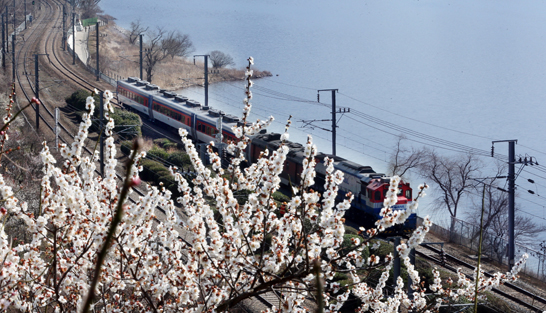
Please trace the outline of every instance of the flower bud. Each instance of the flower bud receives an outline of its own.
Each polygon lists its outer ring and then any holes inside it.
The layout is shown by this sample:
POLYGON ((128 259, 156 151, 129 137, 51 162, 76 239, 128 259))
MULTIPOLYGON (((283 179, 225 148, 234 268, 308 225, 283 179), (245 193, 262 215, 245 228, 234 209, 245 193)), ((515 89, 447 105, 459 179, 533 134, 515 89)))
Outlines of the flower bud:
POLYGON ((134 187, 139 185, 141 182, 141 181, 140 177, 133 177, 130 181, 129 185, 131 186, 129 187, 134 187))

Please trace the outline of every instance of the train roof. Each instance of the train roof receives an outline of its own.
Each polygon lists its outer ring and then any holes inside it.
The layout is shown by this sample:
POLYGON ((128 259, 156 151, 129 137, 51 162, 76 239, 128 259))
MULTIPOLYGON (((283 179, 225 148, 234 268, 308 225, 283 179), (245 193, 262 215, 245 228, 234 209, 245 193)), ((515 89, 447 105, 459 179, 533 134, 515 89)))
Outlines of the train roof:
POLYGON ((222 129, 231 131, 231 126, 240 125, 241 121, 239 117, 234 115, 228 114, 220 110, 214 109, 209 106, 202 106, 199 102, 167 90, 161 89, 157 85, 153 85, 147 82, 134 77, 130 77, 126 80, 118 81, 118 85, 137 91, 147 97, 152 96, 154 101, 186 114, 195 114, 199 120, 207 122, 215 125, 219 117, 222 117, 223 126, 222 129))
MULTIPOLYGON (((282 142, 280 139, 282 134, 276 133, 257 134, 252 140, 252 144, 258 146, 265 149, 266 148, 270 150, 276 150, 281 146, 282 142)), ((300 143, 289 141, 285 141, 285 145, 289 148, 288 159, 292 159, 301 161, 304 157, 304 146, 300 143)))

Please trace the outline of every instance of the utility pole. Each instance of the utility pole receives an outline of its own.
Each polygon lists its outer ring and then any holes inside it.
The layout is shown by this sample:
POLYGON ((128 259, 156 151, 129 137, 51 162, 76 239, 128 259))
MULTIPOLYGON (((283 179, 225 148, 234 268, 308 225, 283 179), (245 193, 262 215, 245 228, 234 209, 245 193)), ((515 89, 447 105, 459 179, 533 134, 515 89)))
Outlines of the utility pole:
POLYGON ((401 243, 401 239, 399 236, 395 236, 397 237, 394 237, 394 254, 393 275, 393 287, 397 286, 397 280, 399 276, 400 278, 401 268, 401 262, 399 253, 397 248, 399 247, 401 243))
POLYGON ((4 14, 3 12, 2 17, 2 66, 5 71, 5 58, 6 46, 5 41, 6 43, 5 32, 4 14))
MULTIPOLYGON (((39 77, 38 58, 39 54, 35 54, 35 98, 39 100, 39 77)), ((36 104, 36 129, 39 130, 39 120, 40 116, 39 109, 39 104, 37 104, 42 102, 40 101, 38 101, 36 104)))
POLYGON ((317 90, 317 102, 320 102, 320 92, 325 91, 331 91, 332 110, 331 115, 332 113, 332 119, 312 120, 299 120, 304 124, 303 127, 308 126, 312 128, 318 128, 327 131, 332 132, 332 155, 336 157, 336 131, 337 125, 336 114, 339 113, 343 114, 346 113, 350 113, 350 108, 336 108, 336 92, 338 92, 338 89, 325 89, 321 90, 317 90), (315 125, 311 125, 315 122, 326 122, 331 120, 332 124, 332 129, 325 128, 315 125))
POLYGON ((508 253, 508 261, 509 269, 511 270, 516 262, 514 261, 515 255, 515 237, 514 233, 515 221, 515 166, 516 162, 515 157, 515 145, 517 142, 517 140, 501 140, 499 141, 492 141, 492 145, 491 156, 494 157, 494 143, 505 142, 509 142, 508 169, 508 210, 509 208, 508 217, 509 236, 508 253))
POLYGON ((15 0, 13 0, 13 31, 15 35, 16 33, 16 21, 15 12, 16 14, 15 0))
POLYGON ((73 65, 75 65, 75 57, 76 59, 75 46, 76 27, 75 22, 75 13, 72 13, 72 17, 73 31, 73 65))
POLYGON ((6 52, 10 53, 9 52, 9 18, 8 6, 6 5, 5 9, 6 13, 6 19, 5 23, 6 27, 5 26, 6 36, 6 41, 8 41, 6 45, 6 52))
POLYGON ((194 55, 194 65, 195 63, 195 57, 202 56, 204 57, 204 77, 205 99, 205 106, 208 106, 208 59, 209 55, 194 55))
POLYGON ((97 81, 100 81, 100 77, 99 60, 99 23, 97 19, 96 28, 96 65, 97 77, 97 81))
POLYGON ((55 145, 58 152, 59 146, 58 139, 60 132, 60 127, 58 126, 59 122, 59 112, 60 112, 58 107, 56 107, 55 110, 55 145))
POLYGON ((104 112, 103 95, 103 91, 99 91, 99 96, 100 102, 99 100, 100 109, 99 107, 100 117, 100 135, 99 133, 100 141, 100 170, 101 176, 105 177, 104 176, 104 125, 104 112))
MULTIPOLYGON (((40 101, 39 94, 39 89, 40 91, 39 82, 39 69, 38 64, 39 66, 38 60, 38 56, 43 55, 49 55, 47 54, 34 54, 35 60, 35 98, 39 100, 38 103, 43 103, 40 101)), ((36 129, 39 129, 39 120, 40 116, 39 109, 39 104, 36 104, 36 129)))
POLYGON ((62 34, 62 46, 64 52, 66 49, 66 6, 67 5, 63 4, 63 18, 62 23, 63 27, 62 34))
POLYGON ((320 91, 331 91, 332 103, 332 120, 331 118, 332 124, 332 155, 336 157, 336 127, 337 129, 336 120, 336 93, 339 89, 324 89, 322 90, 318 90, 317 96, 317 100, 320 100, 319 95, 320 91))
POLYGON ((12 79, 15 84, 16 68, 15 51, 15 34, 16 33, 12 34, 12 79))
POLYGON ((140 48, 140 80, 144 79, 143 78, 143 34, 139 34, 140 48))
POLYGON ((26 0, 24 0, 24 19, 25 31, 27 28, 27 13, 26 0))

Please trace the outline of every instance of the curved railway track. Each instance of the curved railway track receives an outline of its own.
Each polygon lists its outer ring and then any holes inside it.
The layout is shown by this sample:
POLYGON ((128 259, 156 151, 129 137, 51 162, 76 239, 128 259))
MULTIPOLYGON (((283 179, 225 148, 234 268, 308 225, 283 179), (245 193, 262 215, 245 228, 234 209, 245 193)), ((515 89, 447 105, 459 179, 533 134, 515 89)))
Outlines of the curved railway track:
MULTIPOLYGON (((493 288, 492 292, 517 304, 524 307, 532 312, 538 312, 540 313, 546 310, 546 299, 534 293, 524 289, 512 283, 507 282, 501 288, 493 288)), ((416 250, 416 255, 433 262, 452 272, 457 273, 457 267, 461 267, 466 276, 471 279, 475 266, 446 253, 446 263, 443 265, 439 257, 441 250, 427 245, 419 246, 427 251, 420 250, 416 250)), ((486 272, 485 271, 485 276, 489 278, 494 276, 486 272)))

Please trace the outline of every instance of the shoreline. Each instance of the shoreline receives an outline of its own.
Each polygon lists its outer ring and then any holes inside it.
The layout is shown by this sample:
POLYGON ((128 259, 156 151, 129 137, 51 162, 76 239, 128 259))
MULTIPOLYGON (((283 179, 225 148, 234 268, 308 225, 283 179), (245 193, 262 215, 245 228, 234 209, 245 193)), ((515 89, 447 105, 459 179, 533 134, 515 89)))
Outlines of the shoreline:
MULTIPOLYGON (((115 22, 114 17, 105 14, 99 17, 107 23, 101 30, 104 35, 100 40, 101 45, 99 50, 100 56, 101 72, 122 78, 133 76, 140 77, 139 73, 138 58, 140 50, 138 44, 130 44, 128 37, 130 31, 120 26, 115 22)), ((203 69, 204 65, 202 61, 195 64, 186 57, 174 56, 176 57, 168 57, 156 65, 151 81, 162 88, 171 91, 184 89, 204 85, 203 78, 203 69)), ((227 68, 209 68, 209 84, 228 81, 239 81, 244 80, 245 69, 227 68)), ((87 42, 89 54, 89 64, 94 66, 96 53, 94 36, 89 36, 87 42)), ((273 76, 270 71, 254 69, 254 79, 273 76)), ((145 72, 142 79, 146 79, 145 72)))

